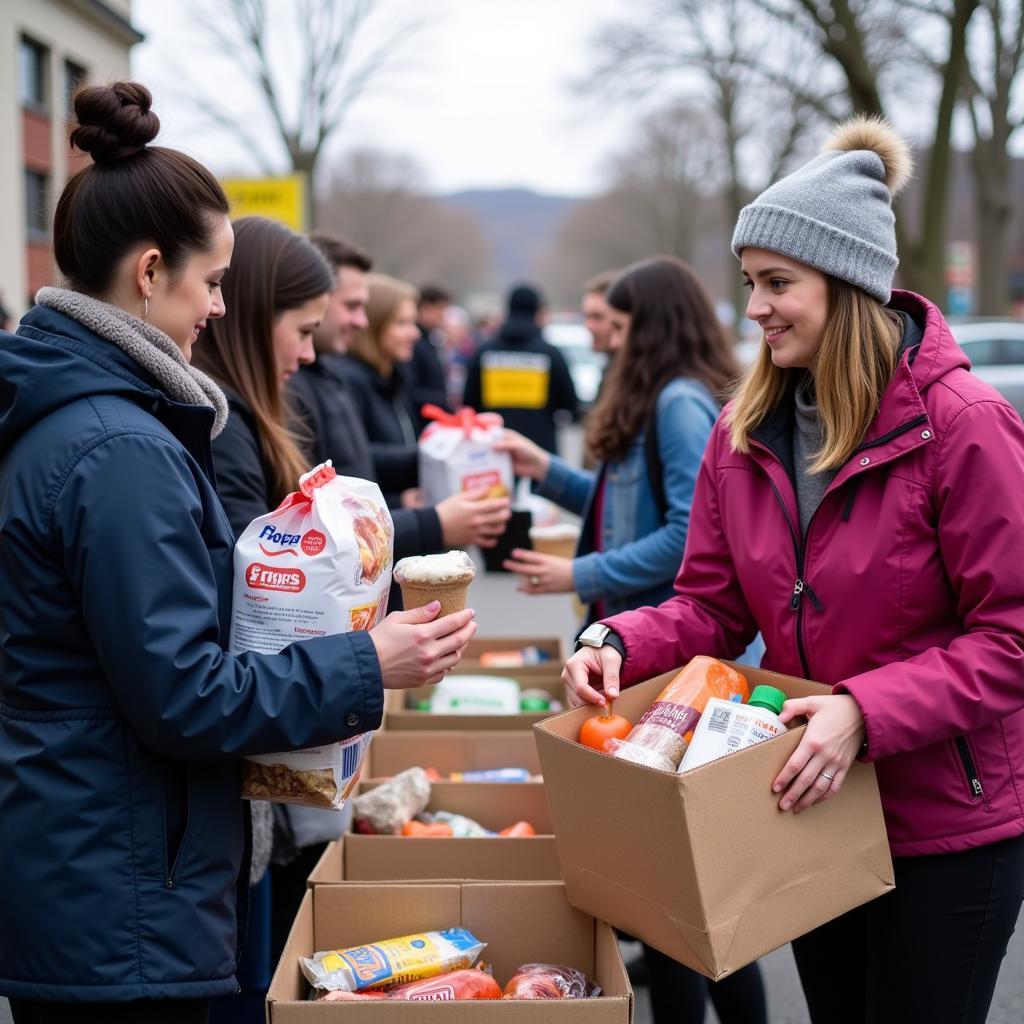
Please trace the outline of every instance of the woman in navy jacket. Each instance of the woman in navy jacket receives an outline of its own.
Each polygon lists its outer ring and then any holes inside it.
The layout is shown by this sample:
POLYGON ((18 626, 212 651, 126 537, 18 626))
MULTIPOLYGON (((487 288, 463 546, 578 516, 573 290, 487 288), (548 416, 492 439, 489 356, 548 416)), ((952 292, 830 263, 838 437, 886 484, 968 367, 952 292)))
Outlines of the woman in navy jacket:
POLYGON ((222 429, 228 411, 222 391, 187 361, 206 319, 224 315, 220 285, 234 244, 224 194, 209 171, 179 152, 149 145, 159 128, 148 91, 133 82, 79 91, 71 143, 94 158, 64 189, 55 216, 54 253, 69 288, 43 289, 16 335, 4 335, 0 350, 0 853, 0 993, 11 997, 15 1022, 81 1020, 84 1001, 107 1021, 203 1021, 211 997, 235 992, 248 862, 239 757, 333 741, 379 725, 383 686, 414 686, 451 668, 474 630, 468 615, 417 624, 392 616, 373 631, 304 640, 273 656, 227 654, 234 538, 213 484, 210 438, 222 429))

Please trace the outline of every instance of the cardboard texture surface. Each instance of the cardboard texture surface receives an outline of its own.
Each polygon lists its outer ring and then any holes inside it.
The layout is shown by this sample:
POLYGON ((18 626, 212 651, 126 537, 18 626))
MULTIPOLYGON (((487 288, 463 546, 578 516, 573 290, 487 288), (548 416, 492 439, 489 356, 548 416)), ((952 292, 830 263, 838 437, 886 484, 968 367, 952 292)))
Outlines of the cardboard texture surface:
MULTIPOLYGON (((873 766, 854 763, 837 798, 798 816, 781 811, 769 785, 799 742, 804 726, 681 775, 653 770, 586 749, 575 742, 582 721, 600 710, 583 707, 549 719, 535 730, 564 878, 572 904, 626 931, 711 978, 720 978, 809 930, 889 890, 895 884, 873 766)), ((635 722, 676 672, 671 672, 623 691, 614 710, 635 722)), ((752 686, 762 683, 777 686, 792 697, 831 692, 818 684, 736 664, 752 686)))
POLYGON ((364 771, 366 778, 386 778, 412 766, 433 767, 443 776, 460 771, 506 768, 522 768, 535 775, 542 773, 532 731, 523 730, 503 732, 495 731, 480 733, 461 731, 420 731, 390 732, 385 730, 376 734, 370 746, 364 771))
POLYGON ((307 892, 274 975, 267 997, 267 1024, 302 1024, 306 1022, 370 1020, 387 1024, 457 1022, 489 1024, 631 1024, 633 997, 611 928, 570 907, 561 882, 500 883, 450 882, 425 884, 319 886, 307 892), (487 945, 481 958, 492 965, 495 978, 503 987, 520 965, 527 962, 567 963, 584 971, 602 987, 603 995, 595 999, 555 1001, 517 1001, 319 1003, 306 1001, 309 987, 299 967, 298 958, 319 951, 352 946, 411 933, 463 925, 487 945))
POLYGON ((452 670, 453 674, 492 674, 520 680, 526 687, 533 686, 532 680, 560 674, 565 660, 564 646, 560 637, 531 637, 527 636, 485 637, 476 636, 469 642, 459 664, 452 670), (525 665, 520 667, 498 668, 480 665, 480 655, 485 652, 500 651, 516 651, 531 646, 550 656, 549 660, 535 665, 525 665))
MULTIPOLYGON (((309 880, 315 884, 334 881, 461 878, 470 879, 544 880, 561 879, 561 870, 543 783, 432 783, 429 811, 445 810, 472 818, 488 829, 499 830, 521 820, 529 821, 539 833, 535 837, 426 838, 363 835, 349 831, 341 843, 341 874, 326 878, 317 866, 309 880)), ((323 869, 338 871, 336 856, 323 869)), ((373 783, 365 782, 360 785, 360 793, 373 788, 373 783)))

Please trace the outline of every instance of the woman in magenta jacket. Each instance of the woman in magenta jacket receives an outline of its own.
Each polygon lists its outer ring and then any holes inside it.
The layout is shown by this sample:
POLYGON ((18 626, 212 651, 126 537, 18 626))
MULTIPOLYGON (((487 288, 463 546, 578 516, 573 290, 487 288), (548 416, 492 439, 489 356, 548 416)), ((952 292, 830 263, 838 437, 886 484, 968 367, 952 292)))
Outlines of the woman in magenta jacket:
POLYGON ((742 211, 732 241, 751 295, 746 315, 762 327, 765 345, 710 438, 697 483, 684 561, 673 597, 658 607, 627 612, 603 621, 611 630, 600 647, 583 647, 566 666, 565 678, 579 696, 594 703, 702 653, 734 658, 760 629, 766 644, 764 667, 832 684, 833 695, 787 701, 783 718, 808 717, 806 735, 772 784, 782 810, 800 813, 838 794, 854 759, 875 763, 896 874, 895 890, 792 943, 814 1022, 984 1022, 1024 889, 1024 424, 994 389, 975 378, 936 306, 918 295, 890 290, 897 262, 891 198, 910 174, 907 147, 885 123, 859 118, 836 129, 824 154, 773 186, 742 211))

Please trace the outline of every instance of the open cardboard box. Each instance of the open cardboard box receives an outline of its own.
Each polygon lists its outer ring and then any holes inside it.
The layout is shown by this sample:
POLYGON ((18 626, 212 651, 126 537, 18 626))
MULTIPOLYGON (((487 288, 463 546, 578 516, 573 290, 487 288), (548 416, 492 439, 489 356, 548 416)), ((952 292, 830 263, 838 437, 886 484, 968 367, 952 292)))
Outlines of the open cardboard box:
MULTIPOLYGON (((563 872, 572 904, 633 935, 712 979, 719 979, 793 939, 894 887, 894 878, 873 765, 854 763, 838 796, 799 815, 781 811, 769 785, 797 745, 805 726, 679 775, 647 768, 584 748, 576 742, 581 722, 601 710, 586 706, 549 719, 534 729, 563 872)), ((635 723, 676 673, 672 672, 622 691, 614 709, 635 723)), ((779 688, 792 697, 831 692, 820 684, 736 664, 752 687, 762 682, 779 688)))
MULTIPOLYGON (((385 717, 383 729, 392 731, 430 730, 435 731, 451 730, 462 731, 529 730, 537 723, 550 716, 552 712, 508 714, 471 714, 435 713, 411 709, 409 704, 430 698, 434 687, 426 686, 413 689, 385 691, 385 717)), ((561 667, 528 680, 513 676, 522 683, 522 689, 541 689, 568 707, 565 685, 560 678, 561 667)), ((486 670, 483 674, 493 674, 486 670)))
MULTIPOLYGON (((497 831, 521 820, 529 821, 539 834, 532 837, 427 838, 384 835, 364 835, 350 830, 339 843, 340 853, 326 861, 323 857, 308 880, 312 883, 358 880, 440 879, 444 878, 530 880, 562 879, 543 783, 479 783, 433 782, 427 811, 444 810, 468 816, 487 828, 497 831), (341 876, 327 877, 319 870, 337 866, 340 858, 341 876)), ((361 782, 359 793, 373 789, 377 782, 361 782)))
POLYGON ((411 766, 433 767, 443 776, 462 771, 508 768, 522 768, 534 775, 540 775, 541 771, 533 732, 528 730, 475 732, 457 731, 416 731, 394 732, 383 730, 375 734, 368 752, 363 774, 369 778, 387 778, 411 766))
POLYGON ((371 1020, 385 1024, 463 1022, 471 1024, 631 1024, 633 996, 612 930, 605 924, 570 907, 562 883, 548 882, 504 883, 452 882, 419 884, 317 886, 306 893, 267 994, 267 1024, 371 1020), (521 964, 532 962, 564 963, 582 970, 602 988, 600 998, 557 1001, 503 1000, 499 1001, 320 1003, 307 1001, 309 986, 299 967, 299 957, 404 935, 463 926, 487 945, 481 959, 493 965, 494 977, 503 987, 521 964))
POLYGON ((561 638, 520 636, 484 637, 476 636, 469 642, 458 665, 451 671, 455 674, 492 674, 515 679, 523 683, 524 688, 532 686, 532 680, 558 675, 564 666, 565 654, 561 638), (532 646, 548 656, 547 660, 534 665, 503 668, 480 665, 480 657, 483 653, 497 651, 515 651, 532 646))

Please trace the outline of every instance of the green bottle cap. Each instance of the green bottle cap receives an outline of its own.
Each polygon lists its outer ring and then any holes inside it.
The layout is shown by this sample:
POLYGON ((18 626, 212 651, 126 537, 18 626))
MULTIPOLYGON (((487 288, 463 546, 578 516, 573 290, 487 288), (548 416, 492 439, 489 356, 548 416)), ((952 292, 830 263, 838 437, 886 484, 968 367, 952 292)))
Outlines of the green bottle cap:
POLYGON ((529 696, 521 699, 520 706, 521 712, 526 713, 533 713, 550 711, 550 699, 544 698, 537 696, 529 696))
POLYGON ((782 691, 774 687, 766 685, 758 685, 753 690, 748 701, 748 705, 762 708, 768 710, 777 715, 781 712, 784 703, 787 699, 787 695, 782 691))

